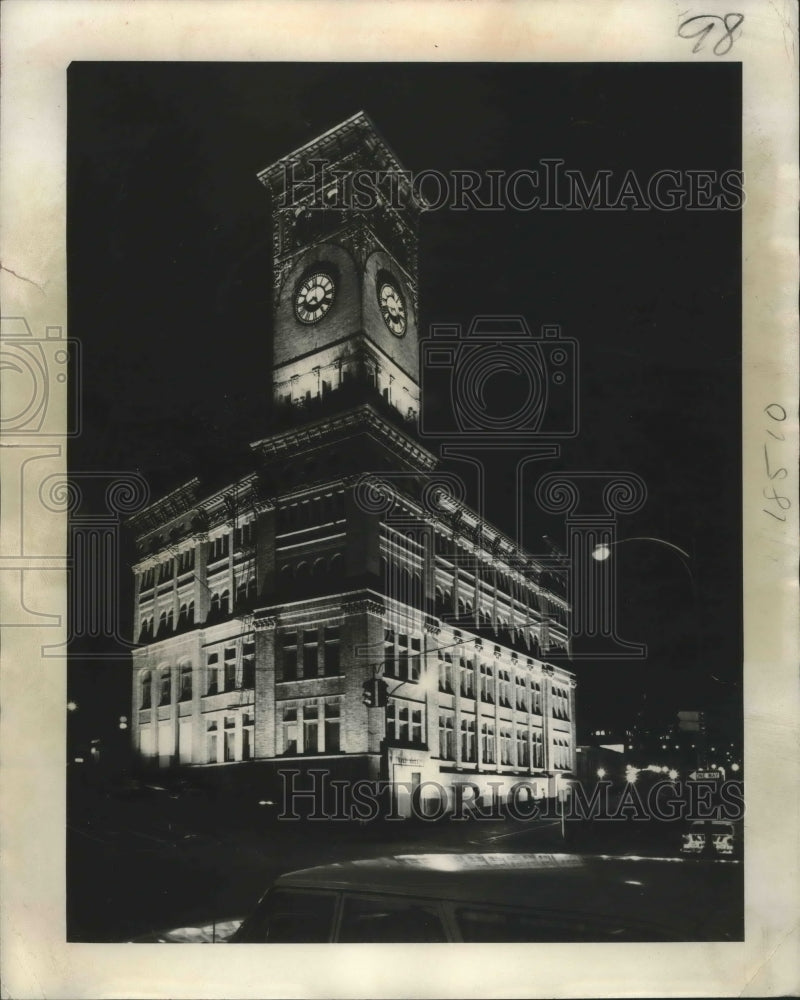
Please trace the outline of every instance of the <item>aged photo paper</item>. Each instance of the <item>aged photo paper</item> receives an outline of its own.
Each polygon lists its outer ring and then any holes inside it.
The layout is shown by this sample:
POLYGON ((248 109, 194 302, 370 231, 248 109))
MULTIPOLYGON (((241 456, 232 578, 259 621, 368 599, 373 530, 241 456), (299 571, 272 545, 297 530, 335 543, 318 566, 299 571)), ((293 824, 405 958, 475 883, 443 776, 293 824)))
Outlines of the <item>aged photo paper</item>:
POLYGON ((798 10, 787 2, 688 5, 647 0, 396 1, 176 0, 7 0, 0 9, 1 483, 2 983, 6 997, 776 996, 800 994, 798 728, 798 10))

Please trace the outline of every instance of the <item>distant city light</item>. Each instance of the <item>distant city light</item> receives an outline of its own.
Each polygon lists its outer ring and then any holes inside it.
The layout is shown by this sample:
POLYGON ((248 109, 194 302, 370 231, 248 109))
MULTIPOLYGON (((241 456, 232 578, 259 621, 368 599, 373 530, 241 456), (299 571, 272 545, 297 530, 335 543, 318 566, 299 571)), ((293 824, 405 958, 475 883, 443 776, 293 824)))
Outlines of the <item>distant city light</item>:
POLYGON ((678 778, 678 771, 674 769, 671 769, 668 774, 669 778, 674 781, 678 778))
POLYGON ((733 763, 731 766, 731 770, 735 772, 739 771, 741 766, 737 763, 733 763))
POLYGON ((631 784, 635 783, 638 779, 639 769, 631 765, 626 765, 626 780, 631 784))
POLYGON ((598 544, 592 552, 592 557, 597 561, 604 561, 609 558, 611 552, 609 546, 602 544, 598 544))
POLYGON ((75 701, 71 700, 67 702, 67 709, 69 712, 73 712, 77 710, 78 706, 75 701))
POLYGON ((663 773, 667 773, 669 769, 667 769, 669 768, 665 765, 661 767, 661 772, 663 773))
POLYGON ((84 762, 84 758, 79 756, 75 756, 74 760, 75 763, 82 763, 84 762))
POLYGON ((607 773, 605 769, 601 767, 601 768, 597 769, 597 777, 601 779, 605 777, 606 773, 607 773))

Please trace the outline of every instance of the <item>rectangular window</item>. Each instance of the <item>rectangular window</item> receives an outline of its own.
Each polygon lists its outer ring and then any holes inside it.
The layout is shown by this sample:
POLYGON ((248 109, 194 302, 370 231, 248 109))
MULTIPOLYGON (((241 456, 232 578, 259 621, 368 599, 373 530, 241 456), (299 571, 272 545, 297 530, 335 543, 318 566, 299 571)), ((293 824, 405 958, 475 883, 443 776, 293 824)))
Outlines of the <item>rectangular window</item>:
POLYGON ((461 759, 465 762, 475 762, 475 719, 462 719, 461 724, 461 759))
POLYGON ((318 751, 318 709, 316 704, 308 704, 303 706, 303 754, 316 754, 318 751))
POLYGON ((243 647, 242 687, 252 689, 255 685, 255 643, 252 641, 244 641, 243 647))
POLYGON ((231 762, 235 760, 235 731, 236 719, 232 716, 225 716, 224 721, 224 762, 231 762))
POLYGON ((501 729, 500 736, 501 764, 510 765, 513 763, 512 754, 512 734, 510 729, 501 729))
POLYGON ((482 748, 482 762, 489 764, 495 764, 495 733, 494 726, 487 723, 483 723, 481 728, 482 748))
POLYGON ((413 709, 411 713, 411 742, 420 745, 423 743, 422 734, 422 710, 413 709))
POLYGON ((452 674, 453 668, 451 654, 440 654, 439 667, 439 691, 446 693, 452 693, 453 689, 452 682, 452 674))
POLYGON ((206 744, 206 758, 208 763, 217 763, 218 759, 217 742, 218 735, 217 731, 218 727, 216 719, 207 723, 206 744))
POLYGON ((224 651, 224 690, 229 691, 235 689, 236 685, 236 647, 226 647, 224 651))
POLYGON ((413 681, 418 681, 421 673, 421 638, 411 638, 411 645, 410 678, 413 681))
POLYGON ((489 664, 481 664, 480 669, 480 697, 483 702, 494 704, 494 678, 492 668, 489 664))
POLYGON ((543 765, 543 750, 542 737, 541 733, 533 733, 533 756, 534 754, 533 766, 540 769, 543 765))
POLYGON ((280 681, 292 681, 297 679, 297 636, 293 633, 281 636, 281 662, 280 681))
POLYGON ((242 735, 242 760, 249 760, 253 758, 253 746, 254 720, 252 715, 245 713, 243 714, 242 735))
POLYGON ((474 698, 474 671, 472 666, 464 657, 460 657, 459 661, 460 683, 460 692, 462 697, 474 698))
POLYGON ((410 734, 409 729, 409 710, 408 706, 401 706, 397 713, 397 737, 399 741, 408 742, 410 734))
POLYGON ((297 755, 298 728, 297 711, 297 706, 284 706, 281 717, 282 719, 281 727, 282 731, 282 753, 288 755, 297 755))
POLYGON ((408 649, 409 643, 408 635, 398 634, 397 639, 397 668, 395 676, 401 680, 405 680, 409 679, 409 653, 408 649))
POLYGON ((439 755, 441 759, 448 760, 454 760, 454 755, 453 731, 454 721, 453 716, 440 715, 439 720, 439 755))
POLYGON ((206 694, 210 695, 218 693, 218 653, 208 653, 206 671, 206 694))
POLYGON ((303 633, 303 677, 308 678, 313 678, 318 676, 318 638, 317 629, 305 630, 303 633))
POLYGON ((325 676, 337 676, 340 672, 340 630, 339 626, 325 627, 324 646, 324 672, 325 676))
POLYGON ((395 636, 392 630, 384 629, 384 672, 387 677, 397 677, 395 662, 395 636))
POLYGON ((340 752, 340 715, 341 707, 339 701, 326 701, 324 708, 324 733, 325 743, 324 748, 326 753, 336 753, 340 752))
POLYGON ((528 735, 527 730, 518 729, 517 734, 517 765, 520 767, 529 767, 529 754, 528 735))
POLYGON ((527 711, 527 689, 526 682, 524 677, 516 677, 516 708, 521 711, 527 711))

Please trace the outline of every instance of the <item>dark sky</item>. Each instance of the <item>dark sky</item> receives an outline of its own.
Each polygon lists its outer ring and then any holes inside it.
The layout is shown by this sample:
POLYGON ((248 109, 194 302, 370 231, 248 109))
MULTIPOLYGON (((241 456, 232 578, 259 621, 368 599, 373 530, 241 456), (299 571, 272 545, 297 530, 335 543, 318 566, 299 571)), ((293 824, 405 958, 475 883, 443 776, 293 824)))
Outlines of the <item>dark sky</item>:
MULTIPOLYGON (((735 64, 229 64, 75 63, 69 69, 68 221, 69 333, 84 345, 83 433, 70 447, 72 471, 141 471, 157 496, 207 466, 231 438, 252 439, 268 432, 271 265, 270 203, 256 172, 358 110, 366 110, 408 170, 535 169, 543 158, 557 157, 587 175, 609 168, 619 180, 629 169, 645 180, 660 169, 729 171, 740 167, 740 67, 735 64)), ((579 719, 585 725, 627 720, 646 701, 664 711, 739 703, 741 667, 740 213, 733 211, 440 211, 423 217, 420 254, 420 330, 433 321, 468 324, 475 314, 522 313, 533 329, 552 322, 580 343, 581 432, 540 470, 633 470, 648 484, 648 503, 620 524, 619 535, 660 537, 690 553, 690 574, 677 554, 656 544, 632 543, 619 549, 622 635, 650 647, 646 662, 579 664, 579 719)), ((70 686, 86 705, 110 696, 124 712, 129 684, 123 668, 98 665, 71 673, 70 686)), ((514 535, 513 464, 501 454, 488 468, 492 485, 487 514, 514 535)), ((541 533, 563 538, 562 525, 538 516, 532 504, 524 510, 526 548, 541 553, 541 533)), ((124 573, 122 595, 128 627, 129 579, 124 573)))

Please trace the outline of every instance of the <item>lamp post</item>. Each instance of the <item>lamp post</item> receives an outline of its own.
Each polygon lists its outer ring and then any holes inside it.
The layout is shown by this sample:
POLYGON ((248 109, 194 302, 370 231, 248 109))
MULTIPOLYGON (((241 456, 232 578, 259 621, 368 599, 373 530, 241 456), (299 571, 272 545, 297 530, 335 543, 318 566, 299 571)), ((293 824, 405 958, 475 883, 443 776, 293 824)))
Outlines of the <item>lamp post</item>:
MULTIPOLYGON (((697 619, 697 609, 695 580, 690 563, 691 555, 685 550, 672 542, 653 536, 632 536, 627 538, 615 539, 599 543, 594 548, 591 554, 593 559, 601 564, 607 561, 612 554, 612 549, 630 542, 642 542, 656 544, 676 552, 681 557, 681 561, 688 575, 691 589, 692 607, 692 615, 695 626, 695 655, 699 661, 700 655, 700 634, 699 623, 697 619)), ((663 744, 661 749, 667 749, 663 744)))

